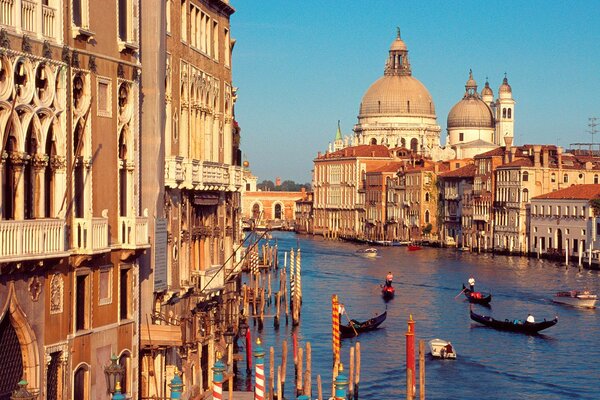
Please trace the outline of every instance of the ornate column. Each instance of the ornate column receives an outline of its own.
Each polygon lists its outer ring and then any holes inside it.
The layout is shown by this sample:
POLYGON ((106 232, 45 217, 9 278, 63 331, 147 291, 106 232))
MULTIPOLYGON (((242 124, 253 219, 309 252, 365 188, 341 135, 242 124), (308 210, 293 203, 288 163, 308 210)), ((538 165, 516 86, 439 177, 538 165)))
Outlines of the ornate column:
POLYGON ((49 161, 53 176, 53 181, 54 183, 52 188, 45 188, 51 191, 50 196, 51 200, 50 209, 50 217, 56 217, 60 210, 61 205, 66 192, 66 157, 57 155, 50 157, 49 161))
POLYGON ((11 176, 12 182, 6 182, 14 187, 14 220, 24 220, 24 181, 23 177, 24 167, 29 158, 29 154, 18 152, 10 152, 9 157, 13 172, 11 176))
POLYGON ((4 192, 3 188, 5 187, 6 183, 4 180, 4 171, 6 163, 6 160, 8 156, 6 152, 3 152, 0 156, 0 219, 1 221, 4 213, 5 202, 4 204, 4 192))
POLYGON ((45 192, 48 188, 45 188, 45 170, 49 161, 49 156, 44 154, 36 154, 31 159, 33 174, 32 179, 34 194, 34 218, 45 218, 45 192))
POLYGON ((126 171, 127 180, 126 184, 127 190, 126 207, 126 211, 125 215, 129 217, 133 217, 137 216, 135 208, 135 204, 137 203, 134 198, 135 193, 134 186, 135 178, 134 180, 135 164, 133 161, 128 160, 125 165, 126 171))

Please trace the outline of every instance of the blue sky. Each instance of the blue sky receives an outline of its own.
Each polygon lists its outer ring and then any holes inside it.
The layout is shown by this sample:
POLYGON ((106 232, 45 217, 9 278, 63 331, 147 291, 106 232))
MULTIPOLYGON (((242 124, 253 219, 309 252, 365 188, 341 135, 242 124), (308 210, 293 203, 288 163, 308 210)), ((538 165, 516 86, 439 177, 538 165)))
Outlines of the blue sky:
MULTIPOLYGON (((231 0, 236 11, 231 20, 232 37, 237 39, 233 54, 233 81, 239 92, 235 111, 242 130, 242 149, 259 181, 280 177, 302 183, 311 181, 312 160, 333 140, 339 119, 344 136, 352 134, 362 96, 371 84, 382 75, 390 44, 395 38, 397 25, 401 28, 402 38, 408 46, 413 75, 427 87, 433 98, 444 142, 447 116, 452 106, 462 98, 470 68, 481 90, 487 76, 495 95, 506 71, 515 99, 515 143, 556 143, 566 148, 573 142, 591 142, 587 118, 600 116, 600 1, 495 1, 337 1, 231 0)), ((600 142, 600 135, 594 135, 595 142, 600 142)))

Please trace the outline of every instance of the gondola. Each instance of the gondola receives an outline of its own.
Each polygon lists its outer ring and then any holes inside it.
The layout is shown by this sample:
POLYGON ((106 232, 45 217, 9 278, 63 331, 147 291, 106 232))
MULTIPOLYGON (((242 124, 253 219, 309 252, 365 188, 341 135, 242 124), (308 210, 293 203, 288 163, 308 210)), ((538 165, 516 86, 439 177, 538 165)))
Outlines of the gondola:
POLYGON ((491 317, 477 314, 470 310, 470 318, 475 321, 487 326, 497 329, 524 333, 533 335, 538 333, 540 331, 553 326, 558 323, 558 317, 556 317, 552 320, 549 321, 545 320, 541 322, 533 323, 525 322, 518 320, 503 320, 505 321, 496 320, 491 317))
POLYGON ((384 299, 385 300, 389 300, 393 298, 395 294, 395 288, 392 286, 382 285, 382 295, 384 299))
POLYGON ((418 245, 411 244, 409 245, 408 246, 408 251, 417 251, 422 249, 422 247, 418 245))
POLYGON ((484 305, 488 305, 491 301, 492 297, 491 293, 486 292, 482 292, 472 291, 463 284, 463 292, 470 303, 475 303, 484 305))
POLYGON ((354 336, 359 333, 374 330, 380 326, 385 320, 387 316, 387 310, 381 314, 374 317, 366 321, 362 322, 352 319, 348 324, 344 325, 340 324, 340 334, 343 336, 354 336))

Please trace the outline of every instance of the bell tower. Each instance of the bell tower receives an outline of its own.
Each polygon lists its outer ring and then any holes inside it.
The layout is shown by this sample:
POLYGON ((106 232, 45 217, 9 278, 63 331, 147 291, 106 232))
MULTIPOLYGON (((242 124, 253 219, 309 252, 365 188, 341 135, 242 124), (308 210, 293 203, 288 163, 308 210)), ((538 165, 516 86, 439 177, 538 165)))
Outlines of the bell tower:
POLYGON ((512 141, 514 138, 514 123, 515 101, 512 96, 512 90, 509 84, 505 72, 505 76, 503 82, 499 88, 499 91, 495 109, 496 113, 495 138, 495 143, 501 146, 506 146, 505 138, 510 137, 512 141))

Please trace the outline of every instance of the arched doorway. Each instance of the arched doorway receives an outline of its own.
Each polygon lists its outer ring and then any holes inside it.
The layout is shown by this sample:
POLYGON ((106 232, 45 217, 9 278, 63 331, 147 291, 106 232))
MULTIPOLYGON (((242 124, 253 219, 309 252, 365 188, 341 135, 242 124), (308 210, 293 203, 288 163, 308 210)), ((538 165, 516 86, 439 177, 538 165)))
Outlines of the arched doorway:
POLYGON ((556 245, 559 252, 562 252, 563 246, 562 234, 562 230, 561 229, 557 229, 556 234, 556 245))
POLYGON ((255 203, 252 207, 252 218, 257 220, 258 219, 260 218, 260 205, 257 203, 255 203))
POLYGON ((22 379, 23 371, 23 358, 17 334, 7 314, 0 323, 0 348, 3 349, 0 356, 0 375, 3 379, 0 379, 0 400, 9 400, 14 390, 18 387, 17 383, 22 379))
POLYGON ((414 138, 410 140, 410 148, 414 153, 418 152, 418 139, 414 138))
POLYGON ((281 219, 282 217, 282 205, 278 203, 276 203, 274 209, 274 218, 277 219, 281 219))

